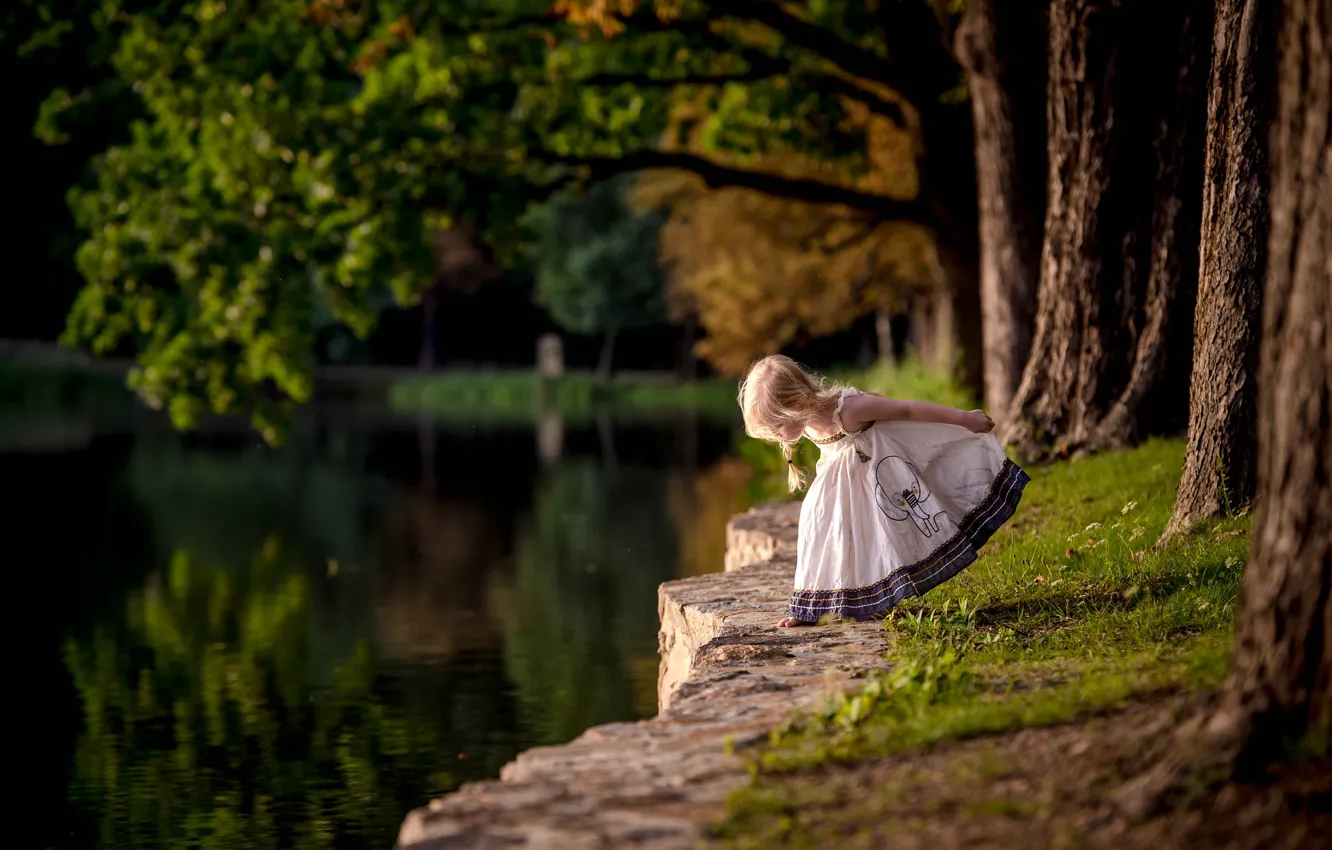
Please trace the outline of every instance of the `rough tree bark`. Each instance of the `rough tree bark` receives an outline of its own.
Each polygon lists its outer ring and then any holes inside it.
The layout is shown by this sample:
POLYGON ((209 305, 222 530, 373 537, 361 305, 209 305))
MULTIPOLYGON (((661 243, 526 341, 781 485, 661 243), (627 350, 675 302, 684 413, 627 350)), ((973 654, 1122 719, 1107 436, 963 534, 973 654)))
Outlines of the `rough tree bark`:
POLYGON ((1186 422, 1197 263, 1197 242, 1212 3, 1196 0, 1161 5, 1139 0, 1058 0, 1051 4, 1048 103, 1049 158, 1048 199, 1035 333, 1029 359, 1001 436, 1031 459, 1131 444, 1146 434, 1177 429, 1186 422))
POLYGON ((922 111, 922 140, 924 151, 920 163, 922 188, 930 204, 940 211, 942 224, 939 239, 940 262, 949 286, 935 312, 939 357, 938 370, 957 374, 962 384, 980 394, 983 390, 983 361, 978 271, 979 255, 977 232, 974 156, 970 111, 964 106, 940 104, 922 111))
POLYGON ((1241 588, 1235 652, 1223 707, 1213 721, 1214 726, 1236 725, 1242 742, 1237 764, 1242 768, 1262 765, 1282 752, 1278 745, 1321 729, 1324 746, 1332 723, 1332 0, 1288 0, 1280 28, 1277 116, 1272 135, 1271 233, 1265 293, 1260 382, 1258 509, 1253 530, 1253 547, 1241 588))
POLYGON ((1198 520, 1241 509, 1252 501, 1256 487, 1257 383, 1263 278, 1267 261, 1269 168, 1268 163, 1268 133, 1274 114, 1278 0, 1220 0, 1217 4, 1207 122, 1198 301, 1195 313, 1193 370, 1190 385, 1189 449, 1173 515, 1162 540, 1186 530, 1198 520))
POLYGON ((1119 806, 1135 818, 1163 809, 1192 776, 1213 775, 1221 767, 1238 778, 1251 778, 1290 751, 1283 745, 1304 741, 1326 752, 1332 724, 1332 0, 1286 0, 1280 25, 1276 118, 1271 138, 1270 234, 1264 291, 1258 414, 1258 494, 1252 548, 1241 586, 1234 653, 1229 677, 1211 714, 1187 720, 1153 769, 1125 783, 1115 795, 1119 806))
POLYGON ((938 237, 939 260, 948 284, 949 309, 937 313, 938 320, 952 323, 938 331, 944 336, 935 348, 949 358, 940 368, 959 372, 959 379, 971 389, 981 390, 983 382, 978 266, 977 201, 972 116, 969 105, 949 96, 962 70, 953 52, 954 34, 945 30, 930 4, 914 0, 883 0, 875 7, 892 65, 911 69, 909 74, 898 74, 889 84, 911 103, 918 115, 922 152, 918 163, 922 205, 928 209, 938 237))
POLYGON ((1044 0, 998 3, 994 0, 969 0, 961 26, 955 38, 955 52, 967 72, 975 135, 976 185, 979 203, 979 289, 982 331, 985 408, 1000 420, 1007 411, 1027 361, 1033 331, 1045 209, 1046 144, 1045 105, 1047 37, 1044 0))

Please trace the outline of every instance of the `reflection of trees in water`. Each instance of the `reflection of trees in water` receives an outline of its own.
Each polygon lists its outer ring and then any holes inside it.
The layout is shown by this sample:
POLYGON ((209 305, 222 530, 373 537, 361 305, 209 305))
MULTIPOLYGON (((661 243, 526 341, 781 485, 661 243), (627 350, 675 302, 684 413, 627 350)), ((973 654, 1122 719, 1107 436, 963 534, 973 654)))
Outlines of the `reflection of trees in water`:
POLYGON ((678 549, 667 506, 667 472, 624 467, 612 473, 590 461, 569 460, 542 480, 534 510, 517 543, 514 579, 495 584, 493 606, 506 628, 505 664, 518 691, 523 713, 547 743, 567 740, 592 725, 655 712, 656 585, 674 576, 678 549))
POLYGON ((70 798, 97 818, 100 847, 332 848, 389 846, 404 810, 464 779, 493 773, 518 747, 507 744, 512 718, 493 668, 424 668, 415 676, 389 678, 364 643, 339 662, 331 688, 317 688, 310 677, 312 581, 283 547, 271 541, 245 566, 208 570, 187 554, 177 553, 168 571, 131 596, 125 623, 99 626, 88 640, 68 641, 64 654, 83 705, 85 729, 76 753, 70 798), (458 761, 458 752, 474 753, 484 757, 458 761), (441 765, 458 766, 455 773, 439 773, 441 765))
MULTIPOLYGON (((534 506, 513 536, 507 507, 435 494, 428 479, 413 491, 368 473, 368 436, 352 433, 335 445, 295 439, 280 451, 199 449, 172 438, 142 440, 129 456, 125 480, 152 527, 155 577, 87 639, 67 644, 66 657, 83 702, 88 730, 79 743, 72 798, 97 818, 104 846, 334 847, 389 846, 403 811, 460 779, 491 775, 523 745, 569 739, 591 725, 655 712, 657 585, 684 570, 721 564, 710 552, 730 511, 733 472, 722 464, 702 472, 642 468, 637 457, 609 470, 588 459, 563 461, 537 482, 534 506)), ((511 487, 533 486, 521 476, 511 487)))
POLYGON ((384 654, 395 659, 409 660, 445 657, 464 651, 498 647, 501 629, 487 608, 487 576, 502 565, 508 531, 494 514, 478 504, 459 500, 442 501, 423 489, 390 501, 385 518, 385 568, 380 571, 375 590, 377 629, 382 638, 384 654))
POLYGON ((676 575, 682 577, 719 571, 724 563, 726 525, 732 516, 750 506, 749 490, 753 475, 752 467, 740 459, 724 457, 709 467, 694 474, 678 472, 670 475, 669 508, 680 543, 680 554, 676 575))
POLYGON ((334 462, 303 432, 280 449, 251 448, 227 451, 194 448, 172 437, 138 443, 129 458, 127 477, 135 497, 150 516, 159 565, 175 552, 186 551, 217 568, 244 567, 266 540, 277 533, 284 540, 292 568, 309 577, 314 601, 306 621, 312 635, 311 656, 319 683, 330 683, 334 665, 354 651, 358 640, 373 631, 373 612, 366 601, 380 567, 378 517, 393 488, 387 481, 357 472, 356 453, 365 451, 359 440, 342 441, 343 462, 334 462))
POLYGON ((245 563, 257 546, 277 527, 294 531, 311 559, 333 558, 343 565, 373 570, 376 550, 375 519, 392 485, 382 479, 359 472, 355 457, 332 463, 306 434, 297 434, 289 444, 276 451, 258 447, 232 451, 191 449, 172 437, 136 444, 127 471, 134 492, 150 513, 163 556, 179 548, 215 557, 219 563, 245 563))

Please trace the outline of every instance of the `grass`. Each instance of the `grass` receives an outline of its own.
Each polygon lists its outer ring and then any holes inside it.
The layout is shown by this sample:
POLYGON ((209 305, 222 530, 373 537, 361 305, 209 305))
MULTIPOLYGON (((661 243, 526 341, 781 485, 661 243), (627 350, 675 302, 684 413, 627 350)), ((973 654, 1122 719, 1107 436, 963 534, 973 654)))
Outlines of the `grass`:
POLYGON ((835 372, 829 377, 841 384, 854 386, 863 391, 877 392, 890 397, 926 401, 960 409, 972 409, 979 406, 975 396, 950 376, 928 370, 915 355, 910 355, 900 363, 881 361, 868 369, 861 371, 835 372))
POLYGON ((573 372, 556 379, 544 378, 531 371, 499 371, 449 372, 395 383, 388 396, 392 407, 438 416, 464 418, 471 420, 528 421, 546 411, 574 418, 589 417, 604 411, 619 415, 682 411, 727 418, 739 418, 735 398, 735 382, 719 380, 680 383, 668 376, 626 373, 608 380, 588 372, 573 372))
POLYGON ((953 581, 900 607, 884 625, 892 637, 887 669, 870 677, 859 691, 829 697, 820 711, 796 717, 752 756, 753 783, 734 794, 717 835, 730 846, 818 846, 817 819, 796 816, 818 805, 818 782, 800 780, 812 771, 933 746, 946 741, 1070 721, 1160 694, 1216 687, 1227 668, 1234 606, 1247 548, 1248 517, 1217 520, 1166 549, 1154 546, 1171 513, 1185 447, 1180 441, 1155 441, 1134 450, 1036 469, 1017 517, 993 539, 977 563, 953 581))

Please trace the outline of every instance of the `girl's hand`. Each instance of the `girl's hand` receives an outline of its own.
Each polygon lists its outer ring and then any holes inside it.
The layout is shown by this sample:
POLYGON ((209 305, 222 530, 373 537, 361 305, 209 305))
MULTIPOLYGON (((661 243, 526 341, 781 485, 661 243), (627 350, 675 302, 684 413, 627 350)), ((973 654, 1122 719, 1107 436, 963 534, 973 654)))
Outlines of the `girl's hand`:
POLYGON ((982 410, 977 409, 964 413, 962 417, 962 425, 973 433, 982 434, 991 432, 994 428, 994 421, 982 410))

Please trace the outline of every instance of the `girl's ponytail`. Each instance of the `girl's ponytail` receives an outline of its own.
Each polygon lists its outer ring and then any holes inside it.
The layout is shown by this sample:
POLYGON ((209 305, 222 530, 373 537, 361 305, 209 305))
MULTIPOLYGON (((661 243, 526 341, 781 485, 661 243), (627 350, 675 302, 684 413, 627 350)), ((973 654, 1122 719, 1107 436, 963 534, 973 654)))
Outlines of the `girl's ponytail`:
POLYGON ((788 467, 788 482, 789 492, 794 493, 800 490, 805 486, 806 478, 805 472, 793 461, 794 443, 785 442, 781 443, 783 456, 788 467))

